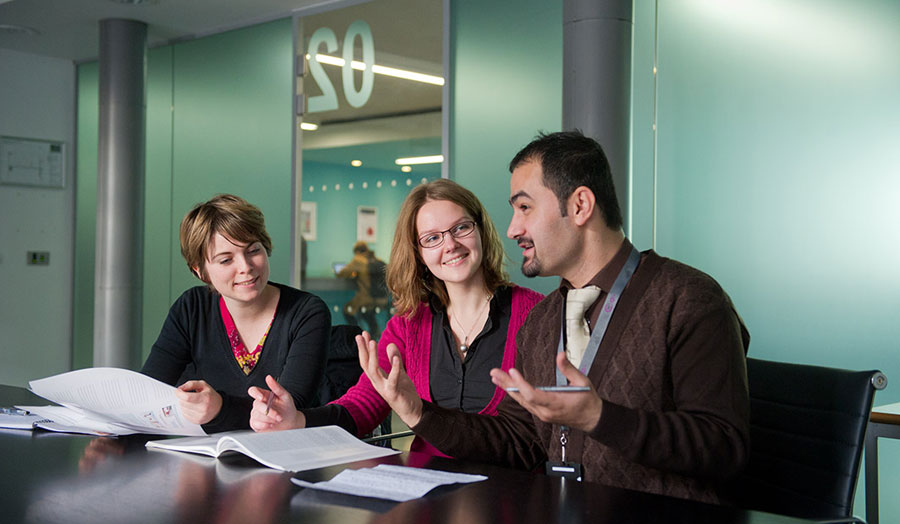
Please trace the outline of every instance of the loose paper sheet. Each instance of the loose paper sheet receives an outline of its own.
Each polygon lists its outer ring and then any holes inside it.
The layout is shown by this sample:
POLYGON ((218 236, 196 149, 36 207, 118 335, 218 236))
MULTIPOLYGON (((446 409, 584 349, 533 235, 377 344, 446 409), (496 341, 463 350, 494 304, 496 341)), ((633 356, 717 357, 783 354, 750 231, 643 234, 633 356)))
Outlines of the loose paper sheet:
POLYGON ((374 468, 348 469, 341 472, 329 481, 313 483, 297 479, 291 479, 296 484, 303 487, 361 496, 371 497, 402 502, 422 497, 437 486, 456 483, 470 483, 486 480, 487 476, 455 473, 434 470, 382 464, 374 468))

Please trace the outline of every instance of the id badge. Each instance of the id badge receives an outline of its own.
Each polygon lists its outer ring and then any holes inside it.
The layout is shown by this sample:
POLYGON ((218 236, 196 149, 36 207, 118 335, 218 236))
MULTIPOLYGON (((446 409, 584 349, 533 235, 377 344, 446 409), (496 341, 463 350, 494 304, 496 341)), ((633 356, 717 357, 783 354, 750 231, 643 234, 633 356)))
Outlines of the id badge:
POLYGON ((545 470, 546 475, 566 478, 575 480, 581 482, 583 476, 582 463, 561 461, 546 461, 545 470))

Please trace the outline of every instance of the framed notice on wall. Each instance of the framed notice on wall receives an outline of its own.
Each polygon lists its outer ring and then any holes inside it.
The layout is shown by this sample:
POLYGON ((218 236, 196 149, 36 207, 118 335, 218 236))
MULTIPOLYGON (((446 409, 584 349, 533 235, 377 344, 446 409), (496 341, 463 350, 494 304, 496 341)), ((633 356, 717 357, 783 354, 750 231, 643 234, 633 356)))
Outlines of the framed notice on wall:
POLYGON ((300 232, 304 240, 309 241, 315 241, 317 238, 317 207, 316 202, 302 201, 300 209, 300 232))
POLYGON ((377 241, 377 208, 369 206, 358 206, 357 211, 357 241, 363 241, 373 243, 377 241))
POLYGON ((65 146, 64 142, 1 136, 0 141, 0 184, 15 185, 49 188, 63 188, 65 184, 65 146))

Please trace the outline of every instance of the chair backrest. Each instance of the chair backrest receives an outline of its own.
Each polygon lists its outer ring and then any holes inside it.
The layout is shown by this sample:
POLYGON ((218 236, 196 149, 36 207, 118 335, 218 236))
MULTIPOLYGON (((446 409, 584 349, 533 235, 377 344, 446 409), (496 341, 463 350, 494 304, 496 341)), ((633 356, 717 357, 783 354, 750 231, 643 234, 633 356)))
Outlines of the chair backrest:
POLYGON ((748 358, 747 364, 750 398, 751 448, 747 470, 734 484, 733 495, 739 505, 747 508, 807 518, 850 517, 863 444, 875 389, 882 389, 886 383, 884 375, 877 371, 854 371, 789 363, 782 363, 748 358))
MULTIPOLYGON (((324 405, 341 397, 352 386, 356 385, 363 371, 359 363, 358 350, 355 337, 363 332, 359 326, 347 325, 336 325, 331 327, 331 337, 324 378, 320 393, 320 403, 324 405)), ((377 435, 386 435, 391 433, 391 419, 389 415, 373 432, 377 435)), ((380 439, 372 443, 386 447, 390 445, 390 439, 405 436, 400 434, 393 434, 387 439, 380 439)))
POLYGON ((355 340, 355 336, 362 333, 362 329, 357 326, 345 325, 336 325, 331 328, 331 334, 324 379, 320 392, 320 403, 324 405, 342 396, 349 388, 357 383, 362 372, 358 358, 358 352, 355 340))

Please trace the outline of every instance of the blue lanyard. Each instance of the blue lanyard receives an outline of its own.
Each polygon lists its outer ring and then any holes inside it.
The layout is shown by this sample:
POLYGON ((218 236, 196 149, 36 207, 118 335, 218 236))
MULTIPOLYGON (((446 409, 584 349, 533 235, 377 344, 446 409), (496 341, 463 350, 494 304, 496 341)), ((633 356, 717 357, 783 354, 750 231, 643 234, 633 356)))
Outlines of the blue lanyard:
MULTIPOLYGON (((601 312, 595 325, 579 366, 579 371, 586 376, 598 352, 599 347, 606 332, 612 315, 618 303, 622 293, 639 264, 640 260, 640 252, 632 246, 632 250, 625 264, 618 275, 603 304, 601 312)), ((558 347, 558 352, 565 352, 564 338, 565 334, 565 304, 563 304, 562 313, 561 329, 558 347)), ((569 382, 557 367, 556 372, 556 384, 561 387, 569 382)))

